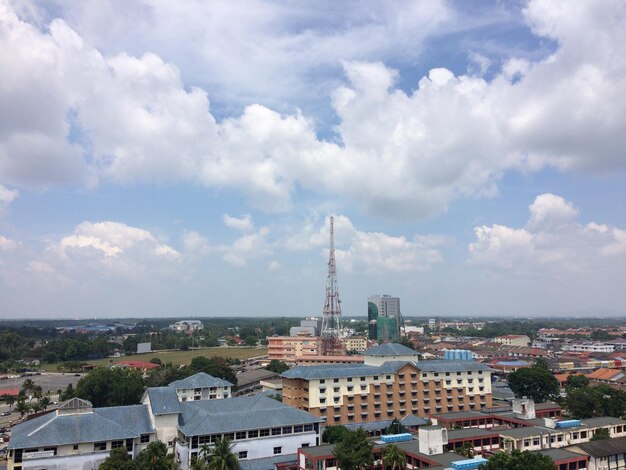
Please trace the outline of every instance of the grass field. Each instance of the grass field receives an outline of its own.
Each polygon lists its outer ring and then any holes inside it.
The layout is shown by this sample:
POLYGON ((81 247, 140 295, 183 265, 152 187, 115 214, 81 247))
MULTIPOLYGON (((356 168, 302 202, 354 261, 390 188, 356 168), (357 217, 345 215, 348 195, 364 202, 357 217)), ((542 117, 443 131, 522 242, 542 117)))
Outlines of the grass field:
MULTIPOLYGON (((159 358, 164 363, 171 362, 174 364, 189 364, 194 357, 203 356, 209 357, 218 356, 236 358, 243 360, 252 357, 267 355, 267 348, 231 347, 215 347, 182 351, 170 351, 154 352, 121 357, 117 358, 107 358, 85 361, 87 363, 99 366, 104 366, 108 365, 110 360, 115 362, 131 360, 148 361, 153 358, 159 358)), ((58 372, 57 366, 61 363, 54 363, 52 364, 42 364, 40 369, 51 372, 58 372)))

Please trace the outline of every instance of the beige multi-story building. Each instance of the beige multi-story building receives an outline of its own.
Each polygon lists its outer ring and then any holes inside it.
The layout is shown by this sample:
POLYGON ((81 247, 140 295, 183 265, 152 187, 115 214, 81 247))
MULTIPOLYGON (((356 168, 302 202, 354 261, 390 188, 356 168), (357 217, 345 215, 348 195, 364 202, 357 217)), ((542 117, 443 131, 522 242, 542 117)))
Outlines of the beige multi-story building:
POLYGON ((268 353, 270 361, 274 359, 289 362, 296 362, 299 357, 304 356, 313 356, 320 355, 321 349, 321 337, 313 336, 301 335, 303 336, 284 336, 268 337, 268 353))
POLYGON ((352 336, 350 337, 342 338, 341 340, 344 345, 345 351, 355 351, 359 352, 364 351, 368 348, 368 342, 366 336, 352 336))
POLYGON ((529 337, 525 335, 506 335, 502 336, 499 336, 494 339, 495 342, 501 344, 508 346, 528 346, 531 341, 529 337))
MULTIPOLYGON (((392 360, 372 365, 366 351, 364 365, 352 365, 298 366, 283 373, 283 403, 302 409, 322 418, 330 425, 397 419, 410 415, 426 417, 432 414, 447 412, 478 410, 492 406, 491 377, 492 370, 484 364, 467 360, 444 360, 420 361, 392 360)), ((401 345, 385 345, 393 348, 401 345)), ((401 349, 390 352, 401 353, 401 349)))

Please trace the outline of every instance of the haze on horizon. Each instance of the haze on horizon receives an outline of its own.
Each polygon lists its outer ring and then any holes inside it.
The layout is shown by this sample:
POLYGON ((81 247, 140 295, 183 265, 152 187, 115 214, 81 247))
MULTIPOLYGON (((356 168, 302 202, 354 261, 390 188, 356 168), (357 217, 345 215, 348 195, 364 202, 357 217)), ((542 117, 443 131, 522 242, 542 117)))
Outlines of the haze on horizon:
POLYGON ((365 315, 368 295, 389 294, 400 297, 404 316, 457 315, 626 315, 626 2, 618 0, 479 2, 432 0, 417 1, 275 2, 264 0, 221 2, 0 0, 0 318, 299 316, 320 315, 324 299, 329 215, 335 215, 338 279, 345 316, 365 315))

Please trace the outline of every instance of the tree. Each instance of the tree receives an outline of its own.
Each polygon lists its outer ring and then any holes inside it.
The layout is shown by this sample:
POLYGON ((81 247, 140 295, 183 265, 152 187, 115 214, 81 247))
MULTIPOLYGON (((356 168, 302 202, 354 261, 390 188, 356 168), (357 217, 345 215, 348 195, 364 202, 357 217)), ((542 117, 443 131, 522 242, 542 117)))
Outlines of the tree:
POLYGON ((613 338, 607 331, 603 330, 595 329, 597 330, 593 330, 592 334, 590 335, 592 340, 596 341, 600 341, 609 340, 613 338))
POLYGON ((46 409, 50 406, 51 402, 50 398, 46 396, 47 397, 44 397, 39 400, 39 404, 42 406, 43 410, 48 410, 46 409))
POLYGON ((459 455, 469 458, 473 458, 474 456, 474 449, 471 443, 466 441, 463 445, 455 449, 454 452, 459 455))
POLYGON ((290 368, 285 362, 279 360, 273 359, 272 359, 266 367, 267 370, 280 374, 284 372, 290 368))
POLYGON ((405 469, 407 464, 407 457, 405 452, 394 444, 390 444, 384 448, 383 453, 383 460, 386 468, 387 466, 391 466, 391 470, 401 469, 405 469))
POLYGON ((510 454, 506 452, 500 452, 489 458, 488 462, 481 465, 478 470, 556 470, 557 468, 552 459, 548 456, 543 454, 526 451, 522 452, 518 450, 513 450, 510 454))
POLYGON ((566 388, 577 388, 584 387, 588 386, 590 381, 585 375, 581 374, 573 374, 568 376, 565 385, 566 388))
POLYGON ((543 364, 538 361, 538 364, 528 368, 523 368, 509 374, 508 381, 510 388, 518 398, 525 397, 531 398, 536 402, 542 402, 556 398, 559 394, 559 382, 543 364))
POLYGON ((244 341, 246 346, 256 346, 258 342, 258 338, 255 336, 249 335, 251 336, 246 336, 244 341))
POLYGON ((167 447, 162 441, 152 441, 145 449, 140 452, 135 461, 135 466, 136 470, 173 470, 177 468, 177 466, 173 455, 167 455, 167 447))
POLYGON ((60 394, 60 400, 64 401, 75 397, 75 391, 73 386, 70 382, 66 388, 64 392, 60 394))
POLYGON ((15 405, 15 410, 20 413, 21 418, 22 417, 27 413, 30 411, 31 407, 29 403, 22 399, 18 399, 15 405))
POLYGON ((100 368, 92 371, 80 380, 76 387, 76 396, 83 399, 90 401, 94 407, 133 405, 139 403, 144 390, 143 382, 139 372, 117 368, 110 369, 106 368, 100 368))
POLYGON ((15 398, 14 396, 6 395, 2 397, 5 401, 6 403, 9 407, 9 411, 12 411, 13 404, 15 403, 15 398))
POLYGON ((327 426, 322 434, 322 442, 333 444, 341 442, 345 438, 349 431, 346 427, 339 425, 330 425, 332 426, 327 426))
POLYGON ((595 431, 593 437, 589 440, 592 441, 596 441, 601 440, 610 439, 610 433, 608 428, 600 428, 595 431))
POLYGON ((367 433, 361 428, 354 431, 348 430, 348 432, 341 442, 337 443, 332 453, 336 457, 338 465, 342 470, 352 470, 361 469, 373 463, 373 455, 372 453, 373 445, 368 439, 367 433))
POLYGON ((223 438, 215 441, 211 447, 208 456, 205 452, 203 456, 208 463, 211 470, 239 470, 240 467, 238 458, 232 451, 232 446, 228 438, 223 438))
POLYGON ((204 372, 215 377, 221 378, 235 384, 238 382, 235 374, 229 365, 226 359, 217 356, 209 358, 203 356, 199 356, 193 358, 188 368, 191 373, 194 374, 200 372, 204 372))
POLYGON ((578 419, 582 419, 601 416, 622 417, 626 411, 626 392, 614 389, 608 385, 604 384, 591 387, 587 387, 569 388, 564 403, 570 415, 578 419))
POLYGON ((393 419, 389 426, 383 430, 382 434, 388 435, 389 434, 397 434, 406 433, 407 431, 406 427, 402 425, 398 419, 393 419))
POLYGON ((135 463, 128 454, 126 447, 117 447, 119 448, 112 449, 109 455, 102 464, 98 467, 101 470, 135 470, 135 463))

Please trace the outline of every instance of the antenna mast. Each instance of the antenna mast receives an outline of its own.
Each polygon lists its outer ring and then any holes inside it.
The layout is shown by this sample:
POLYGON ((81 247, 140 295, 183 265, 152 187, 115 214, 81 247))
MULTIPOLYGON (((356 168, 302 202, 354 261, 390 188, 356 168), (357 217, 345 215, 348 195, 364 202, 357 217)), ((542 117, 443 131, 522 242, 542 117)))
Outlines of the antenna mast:
POLYGON ((337 282, 334 239, 334 217, 330 216, 330 250, 328 264, 328 270, 326 286, 326 294, 323 312, 322 329, 322 337, 324 354, 331 354, 335 350, 340 336, 341 328, 341 304, 337 282))

